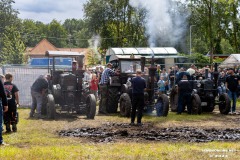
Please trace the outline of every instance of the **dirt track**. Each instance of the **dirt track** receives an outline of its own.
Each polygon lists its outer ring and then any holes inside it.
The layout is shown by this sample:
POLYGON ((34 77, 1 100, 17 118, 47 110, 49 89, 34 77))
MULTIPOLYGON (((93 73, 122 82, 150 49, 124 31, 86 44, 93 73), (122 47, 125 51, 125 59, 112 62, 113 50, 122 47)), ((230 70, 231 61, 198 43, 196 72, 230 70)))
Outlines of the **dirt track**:
POLYGON ((206 127, 198 126, 200 127, 192 126, 186 126, 180 125, 176 127, 158 127, 152 123, 145 123, 141 126, 132 126, 126 123, 109 123, 107 122, 97 127, 84 127, 59 131, 59 135, 61 136, 78 137, 86 139, 92 142, 102 142, 106 143, 111 142, 125 141, 140 142, 163 141, 172 141, 199 142, 222 141, 240 141, 240 128, 235 127, 229 128, 233 123, 238 125, 240 121, 239 117, 230 118, 229 119, 225 118, 225 123, 229 123, 229 126, 222 127, 222 130, 219 125, 218 127, 214 127, 204 126, 206 127))

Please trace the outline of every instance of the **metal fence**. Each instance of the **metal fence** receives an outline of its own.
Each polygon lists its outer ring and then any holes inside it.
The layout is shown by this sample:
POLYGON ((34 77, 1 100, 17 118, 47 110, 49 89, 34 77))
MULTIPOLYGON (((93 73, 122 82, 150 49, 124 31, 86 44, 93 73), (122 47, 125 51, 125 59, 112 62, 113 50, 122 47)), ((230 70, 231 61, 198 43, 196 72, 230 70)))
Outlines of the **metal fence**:
POLYGON ((0 73, 2 74, 11 73, 13 76, 13 83, 18 87, 19 91, 19 95, 20 99, 19 98, 20 104, 20 105, 26 107, 30 107, 32 102, 30 88, 33 83, 39 76, 39 75, 43 75, 47 73, 48 73, 48 68, 41 68, 25 66, 8 65, 6 66, 2 66, 1 70, 0 68, 0 73))

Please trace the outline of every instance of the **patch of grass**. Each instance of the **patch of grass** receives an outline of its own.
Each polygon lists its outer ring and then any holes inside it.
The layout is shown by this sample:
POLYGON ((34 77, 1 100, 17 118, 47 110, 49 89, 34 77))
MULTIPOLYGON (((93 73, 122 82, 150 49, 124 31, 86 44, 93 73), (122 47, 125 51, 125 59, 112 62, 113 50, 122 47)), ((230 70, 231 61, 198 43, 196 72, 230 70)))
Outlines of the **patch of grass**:
MULTIPOLYGON (((6 143, 11 144, 8 146, 0 146, 0 160, 23 159, 32 159, 36 160, 41 159, 49 160, 86 159, 139 159, 176 159, 180 160, 193 159, 212 159, 210 158, 225 159, 218 157, 224 156, 232 160, 237 160, 240 156, 240 143, 236 142, 212 142, 208 143, 166 142, 154 142, 144 143, 128 142, 106 143, 97 143, 87 142, 79 138, 71 138, 59 137, 57 133, 60 130, 91 125, 92 126, 98 125, 106 122, 125 123, 130 122, 129 119, 115 115, 113 116, 96 116, 95 120, 87 120, 80 116, 74 119, 68 118, 59 119, 51 121, 45 120, 28 119, 29 109, 19 109, 20 117, 20 121, 18 125, 18 133, 4 134, 3 137, 6 143)), ((207 120, 217 118, 224 120, 224 117, 220 117, 215 114, 191 115, 184 114, 182 115, 175 115, 175 113, 170 113, 168 117, 143 116, 143 122, 152 122, 160 126, 177 125, 182 123, 193 122, 197 124, 207 122, 207 120)))

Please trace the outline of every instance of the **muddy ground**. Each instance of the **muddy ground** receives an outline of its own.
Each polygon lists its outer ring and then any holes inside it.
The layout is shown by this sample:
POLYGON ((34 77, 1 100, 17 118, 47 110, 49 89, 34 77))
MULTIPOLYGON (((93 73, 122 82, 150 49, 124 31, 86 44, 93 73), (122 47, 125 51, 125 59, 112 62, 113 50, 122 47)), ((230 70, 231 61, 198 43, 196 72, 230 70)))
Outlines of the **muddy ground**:
POLYGON ((212 118, 207 120, 192 122, 168 122, 160 124, 155 122, 147 122, 140 126, 133 126, 128 123, 124 123, 103 121, 100 123, 98 122, 93 125, 86 124, 80 127, 71 128, 64 130, 58 131, 59 136, 76 137, 87 140, 88 142, 103 143, 112 143, 121 141, 142 142, 161 142, 166 141, 177 142, 181 141, 188 142, 200 142, 223 141, 240 141, 240 115, 228 116, 222 117, 222 115, 217 114, 212 118))

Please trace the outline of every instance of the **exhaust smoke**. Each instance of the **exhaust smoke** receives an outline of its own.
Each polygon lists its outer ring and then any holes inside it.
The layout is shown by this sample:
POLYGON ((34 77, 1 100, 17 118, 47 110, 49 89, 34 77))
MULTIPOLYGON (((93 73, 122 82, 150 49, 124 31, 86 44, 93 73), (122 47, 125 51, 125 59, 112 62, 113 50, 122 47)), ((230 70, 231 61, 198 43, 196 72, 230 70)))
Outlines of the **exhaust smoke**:
POLYGON ((142 0, 130 0, 130 5, 131 5, 136 8, 145 9, 146 9, 147 13, 147 18, 145 28, 146 26, 146 33, 149 37, 149 38, 148 42, 150 47, 163 46, 172 46, 176 44, 183 36, 186 30, 186 20, 188 13, 184 13, 180 11, 178 4, 180 4, 175 1, 169 0, 146 0, 148 1, 142 0))

